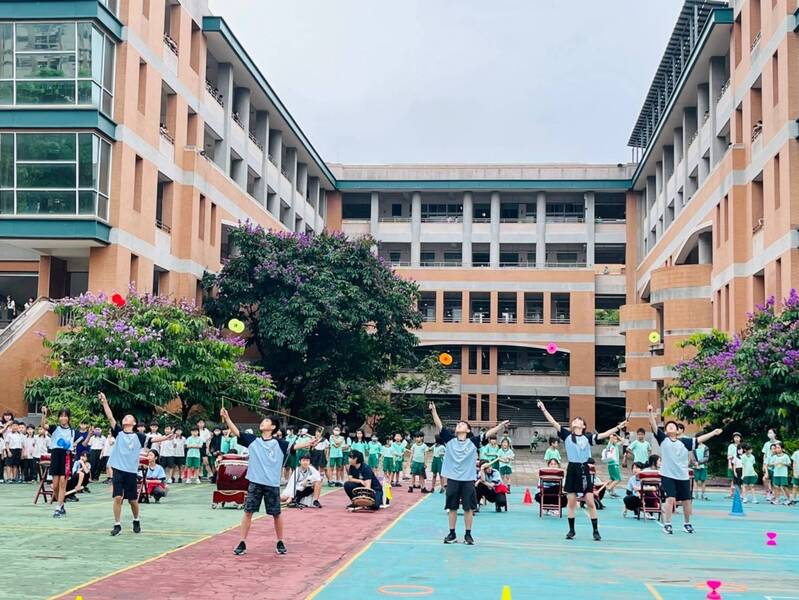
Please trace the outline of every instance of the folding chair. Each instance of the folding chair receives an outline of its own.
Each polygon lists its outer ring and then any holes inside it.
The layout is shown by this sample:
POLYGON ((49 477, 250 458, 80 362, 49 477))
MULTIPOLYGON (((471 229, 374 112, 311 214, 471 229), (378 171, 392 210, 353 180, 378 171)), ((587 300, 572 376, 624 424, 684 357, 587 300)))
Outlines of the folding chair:
POLYGON ((150 495, 146 477, 149 463, 146 457, 140 457, 138 480, 137 484, 139 488, 138 499, 138 503, 150 503, 150 495))
POLYGON ((50 464, 51 464, 50 455, 46 454, 41 454, 38 467, 40 482, 34 500, 34 504, 36 504, 41 496, 45 504, 53 497, 52 482, 48 481, 50 464))
POLYGON ((661 494, 661 476, 659 472, 655 471, 640 471, 639 476, 641 483, 639 491, 639 495, 641 502, 637 517, 640 520, 642 512, 647 513, 657 514, 659 521, 662 513, 661 494))
POLYGON ((539 470, 539 477, 538 488, 540 500, 539 507, 539 517, 543 517, 544 511, 554 510, 558 512, 559 518, 562 518, 562 504, 563 484, 564 470, 556 468, 543 468, 539 470), (555 484, 547 487, 543 486, 545 482, 555 484))

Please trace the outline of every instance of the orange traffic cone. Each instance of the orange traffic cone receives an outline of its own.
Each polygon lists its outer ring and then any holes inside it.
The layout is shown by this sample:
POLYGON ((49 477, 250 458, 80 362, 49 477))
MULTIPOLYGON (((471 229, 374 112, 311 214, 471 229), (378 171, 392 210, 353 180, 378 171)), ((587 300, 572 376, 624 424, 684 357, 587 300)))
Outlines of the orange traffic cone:
POLYGON ((533 500, 530 488, 526 488, 523 499, 523 503, 526 504, 533 504, 533 500))

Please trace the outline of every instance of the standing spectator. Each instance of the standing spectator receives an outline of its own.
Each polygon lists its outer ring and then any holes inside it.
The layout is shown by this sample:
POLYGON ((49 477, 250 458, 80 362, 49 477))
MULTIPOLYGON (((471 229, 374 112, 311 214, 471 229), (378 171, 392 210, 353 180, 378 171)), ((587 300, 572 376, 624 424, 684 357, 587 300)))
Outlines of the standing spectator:
POLYGON ((33 298, 32 297, 28 297, 30 298, 25 302, 24 306, 24 310, 26 310, 30 308, 34 303, 35 302, 33 298))
POLYGON ((108 434, 105 439, 105 444, 100 456, 100 469, 106 472, 107 478, 105 482, 107 484, 111 484, 112 480, 112 470, 110 466, 108 466, 108 461, 116 441, 113 431, 109 428, 108 434))
POLYGON ((16 304, 13 298, 8 294, 6 301, 6 306, 8 314, 8 320, 11 321, 16 317, 16 304))
POLYGON ((29 424, 26 428, 25 436, 23 440, 22 461, 22 472, 25 483, 35 482, 37 473, 34 456, 35 446, 34 427, 29 424))
POLYGON ((101 471, 101 460, 103 452, 106 446, 106 439, 102 434, 102 429, 96 426, 89 436, 89 460, 91 468, 90 471, 92 481, 98 481, 101 471))
POLYGON ((212 465, 209 463, 208 452, 208 446, 213 433, 205 426, 205 421, 201 419, 197 421, 197 428, 199 437, 201 441, 200 452, 201 464, 197 474, 197 483, 199 483, 204 469, 206 475, 210 477, 213 473, 212 465))

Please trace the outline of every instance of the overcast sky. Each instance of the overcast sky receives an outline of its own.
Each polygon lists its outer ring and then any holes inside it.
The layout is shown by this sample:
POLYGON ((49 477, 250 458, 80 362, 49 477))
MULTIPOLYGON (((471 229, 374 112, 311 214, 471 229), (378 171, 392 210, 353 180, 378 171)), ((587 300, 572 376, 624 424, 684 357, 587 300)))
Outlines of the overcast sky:
POLYGON ((682 0, 423 0, 210 0, 211 10, 224 18, 325 160, 344 163, 424 162, 626 162, 630 157, 627 141, 682 4, 682 0))

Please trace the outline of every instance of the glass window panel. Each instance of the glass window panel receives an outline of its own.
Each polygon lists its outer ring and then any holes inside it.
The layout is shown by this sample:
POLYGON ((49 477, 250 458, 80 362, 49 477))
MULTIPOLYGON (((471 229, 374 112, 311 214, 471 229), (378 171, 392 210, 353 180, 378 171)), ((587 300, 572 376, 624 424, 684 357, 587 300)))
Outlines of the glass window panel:
POLYGON ((110 164, 111 160, 111 149, 110 144, 104 141, 101 141, 101 149, 99 175, 99 184, 98 188, 100 192, 106 195, 109 195, 110 164))
POLYGON ((5 188, 13 188, 14 184, 14 176, 13 172, 14 158, 14 136, 10 133, 2 133, 0 136, 0 187, 5 188))
POLYGON ((97 189, 97 174, 99 163, 99 138, 91 134, 79 134, 79 187, 97 189))
POLYGON ((13 25, 10 23, 2 23, 0 26, 0 78, 13 78, 13 25))
POLYGON ((74 164, 47 163, 17 163, 17 188, 75 188, 76 168, 74 164))
POLYGON ((78 94, 78 104, 85 104, 99 106, 100 93, 100 89, 99 85, 89 80, 80 80, 77 82, 78 94))
POLYGON ((75 80, 68 81, 28 82, 18 82, 16 100, 17 104, 75 104, 75 80))
POLYGON ((109 201, 108 197, 101 194, 98 197, 97 215, 104 220, 108 220, 108 209, 109 201))
POLYGON ((105 89, 102 93, 102 103, 101 110, 110 116, 112 112, 113 102, 113 98, 105 89))
POLYGON ((9 105, 13 103, 13 81, 2 81, 0 84, 0 105, 9 105))
POLYGON ((27 51, 75 51, 75 23, 25 23, 16 25, 16 52, 27 51))
POLYGON ((97 196, 96 192, 88 191, 79 191, 79 197, 78 214, 85 215, 92 215, 96 214, 96 202, 97 196))
POLYGON ((17 137, 17 160, 27 161, 64 160, 76 160, 75 133, 19 133, 17 137))
POLYGON ((16 79, 61 78, 75 78, 75 54, 17 54, 17 64, 16 79))
POLYGON ((14 192, 10 190, 5 191, 0 191, 0 214, 7 215, 14 213, 14 192))
POLYGON ((76 214, 76 195, 74 191, 17 191, 17 214, 76 214))
POLYGON ((103 87, 109 91, 113 91, 113 75, 114 71, 115 49, 114 41, 107 37, 105 39, 105 49, 103 55, 103 77, 102 81, 103 87))
POLYGON ((92 65, 92 56, 100 56, 94 53, 95 45, 94 40, 96 36, 100 35, 90 23, 78 23, 78 77, 83 78, 90 78, 93 76, 92 65))

